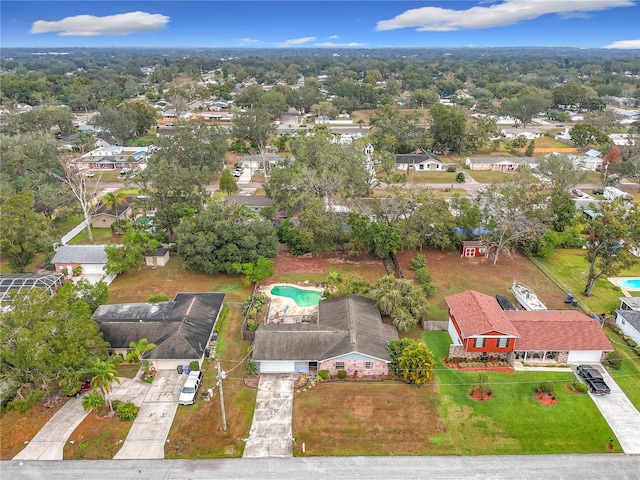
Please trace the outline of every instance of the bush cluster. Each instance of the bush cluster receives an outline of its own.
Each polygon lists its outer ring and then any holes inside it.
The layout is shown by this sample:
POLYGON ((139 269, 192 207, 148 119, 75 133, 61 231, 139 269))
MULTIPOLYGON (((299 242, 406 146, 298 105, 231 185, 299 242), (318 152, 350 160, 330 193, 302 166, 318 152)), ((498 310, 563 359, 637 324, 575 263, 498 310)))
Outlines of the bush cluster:
POLYGON ((134 420, 137 416, 139 408, 131 401, 126 402, 120 402, 116 410, 117 414, 121 421, 130 421, 134 420))
POLYGON ((191 361, 189 364, 189 366, 190 370, 194 371, 198 371, 200 370, 200 366, 198 361, 191 361))
POLYGON ((329 370, 322 370, 318 371, 318 377, 323 380, 325 380, 329 378, 330 374, 329 370))
POLYGON ((337 373, 337 378, 340 379, 345 379, 347 376, 347 372, 344 370, 339 370, 337 373))
POLYGON ((576 391, 582 393, 588 393, 588 386, 576 380, 572 383, 572 388, 576 391))
POLYGON ((544 381, 546 382, 541 382, 539 387, 538 390, 544 393, 553 395, 554 391, 554 385, 552 382, 544 381))

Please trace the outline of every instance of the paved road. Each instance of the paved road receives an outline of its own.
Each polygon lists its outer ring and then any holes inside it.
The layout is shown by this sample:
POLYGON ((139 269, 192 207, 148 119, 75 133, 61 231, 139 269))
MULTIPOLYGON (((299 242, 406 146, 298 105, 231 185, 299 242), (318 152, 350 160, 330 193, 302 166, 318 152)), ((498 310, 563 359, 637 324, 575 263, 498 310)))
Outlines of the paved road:
POLYGON ((262 374, 260 378, 253 419, 243 456, 245 458, 292 457, 292 421, 294 376, 290 374, 262 374))
POLYGON ((441 480, 483 479, 502 480, 528 479, 545 480, 640 480, 640 457, 625 455, 598 455, 499 456, 431 457, 305 457, 261 459, 169 460, 22 462, 13 461, 0 463, 0 475, 1 479, 22 480, 58 479, 71 480, 103 480, 124 479, 147 480, 199 480, 224 479, 232 480, 249 479, 253 480, 324 479, 338 480, 347 479, 390 479, 407 480, 418 479, 441 480))
POLYGON ((170 371, 158 371, 144 398, 137 416, 122 447, 113 459, 164 459, 164 446, 178 406, 179 392, 187 376, 178 374, 174 369, 170 371))

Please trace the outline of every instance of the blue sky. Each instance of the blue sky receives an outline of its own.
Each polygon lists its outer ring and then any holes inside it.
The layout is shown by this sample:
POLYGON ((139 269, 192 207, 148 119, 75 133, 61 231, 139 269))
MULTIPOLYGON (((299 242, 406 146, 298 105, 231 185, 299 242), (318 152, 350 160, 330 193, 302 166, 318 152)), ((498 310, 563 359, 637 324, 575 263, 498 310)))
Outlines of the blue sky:
POLYGON ((640 0, 508 0, 422 1, 306 1, 302 0, 222 1, 60 1, 2 0, 0 4, 0 39, 2 47, 161 47, 245 47, 250 48, 303 47, 336 49, 346 47, 375 48, 379 47, 560 46, 640 49, 640 0))

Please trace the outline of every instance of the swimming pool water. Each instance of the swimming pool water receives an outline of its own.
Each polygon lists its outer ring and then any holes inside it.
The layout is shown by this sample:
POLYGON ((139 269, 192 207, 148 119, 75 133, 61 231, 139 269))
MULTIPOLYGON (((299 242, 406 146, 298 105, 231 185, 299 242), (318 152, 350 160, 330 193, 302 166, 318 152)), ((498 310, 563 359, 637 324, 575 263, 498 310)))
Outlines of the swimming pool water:
POLYGON ((624 288, 632 290, 640 290, 640 278, 634 278, 630 279, 622 279, 618 280, 618 283, 624 288))
POLYGON ((300 289, 292 286, 282 286, 278 285, 271 288, 271 294, 291 298, 300 307, 306 307, 317 306, 322 296, 321 292, 317 291, 300 289))

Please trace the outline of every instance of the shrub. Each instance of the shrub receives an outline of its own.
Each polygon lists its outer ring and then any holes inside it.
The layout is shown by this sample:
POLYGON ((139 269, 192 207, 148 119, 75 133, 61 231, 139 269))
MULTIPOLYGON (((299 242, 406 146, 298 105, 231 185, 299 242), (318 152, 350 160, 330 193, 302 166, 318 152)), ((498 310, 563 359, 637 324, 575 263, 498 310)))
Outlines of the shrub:
POLYGON ((621 354, 616 351, 613 351, 608 354, 606 361, 610 368, 616 370, 620 369, 622 360, 621 355, 621 354))
POLYGON ((189 366, 190 370, 194 371, 198 371, 200 370, 200 366, 198 361, 191 361, 189 364, 189 366))
POLYGON ((81 265, 77 265, 73 267, 72 268, 72 272, 73 276, 78 276, 82 274, 82 267, 81 265))
POLYGON ((447 172, 455 172, 458 166, 451 164, 447 166, 447 172))
POLYGON ((539 390, 547 394, 553 394, 554 392, 554 383, 545 381, 540 383, 539 390))
POLYGON ((464 173, 460 172, 456 175, 456 182, 460 183, 464 183, 465 181, 465 177, 464 173))
POLYGON ((409 267, 410 270, 415 271, 421 268, 425 268, 427 264, 427 260, 425 255, 421 253, 418 253, 415 257, 410 260, 409 267))
POLYGON ((138 408, 132 401, 129 401, 119 404, 116 410, 117 414, 121 421, 130 421, 134 420, 137 416, 138 412, 138 408))
POLYGON ((319 377, 323 380, 325 380, 329 378, 330 374, 329 370, 321 370, 319 371, 318 372, 318 377, 319 377))
POLYGON ((347 372, 344 370, 339 370, 337 373, 338 380, 339 379, 345 379, 347 376, 347 372))
POLYGON ((588 393, 588 386, 580 382, 576 379, 572 384, 572 388, 576 391, 582 393, 588 393))
POLYGON ((112 409, 113 407, 114 411, 117 411, 118 409, 124 402, 120 400, 116 399, 114 401, 113 399, 111 403, 112 405, 112 409))
POLYGON ((23 398, 19 399, 15 398, 7 403, 7 408, 11 410, 15 410, 20 413, 24 413, 31 409, 35 403, 44 399, 46 395, 45 391, 38 389, 33 389, 23 398))
POLYGON ((479 372, 476 377, 475 381, 477 386, 477 390, 482 394, 488 393, 490 390, 489 379, 489 375, 485 372, 479 372))
POLYGON ((634 349, 638 346, 636 342, 631 339, 627 340, 627 345, 633 349, 634 349))
POLYGON ((257 376, 258 372, 258 368, 257 363, 251 360, 249 360, 246 365, 245 368, 245 374, 248 376, 253 377, 257 376))
POLYGON ((162 293, 158 293, 160 294, 155 294, 148 297, 147 302, 150 303, 157 303, 162 302, 169 301, 169 297, 166 294, 162 293))

